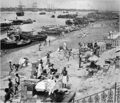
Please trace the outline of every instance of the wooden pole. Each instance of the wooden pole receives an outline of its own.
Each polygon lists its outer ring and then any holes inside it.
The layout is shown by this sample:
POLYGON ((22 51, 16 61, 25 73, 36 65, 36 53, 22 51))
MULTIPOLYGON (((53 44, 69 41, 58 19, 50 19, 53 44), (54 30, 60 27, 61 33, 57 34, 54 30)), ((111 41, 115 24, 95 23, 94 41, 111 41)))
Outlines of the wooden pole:
POLYGON ((116 91, 117 83, 115 81, 115 92, 114 103, 116 103, 116 91))
POLYGON ((81 60, 80 53, 81 55, 80 51, 81 45, 79 42, 79 69, 81 66, 81 60))

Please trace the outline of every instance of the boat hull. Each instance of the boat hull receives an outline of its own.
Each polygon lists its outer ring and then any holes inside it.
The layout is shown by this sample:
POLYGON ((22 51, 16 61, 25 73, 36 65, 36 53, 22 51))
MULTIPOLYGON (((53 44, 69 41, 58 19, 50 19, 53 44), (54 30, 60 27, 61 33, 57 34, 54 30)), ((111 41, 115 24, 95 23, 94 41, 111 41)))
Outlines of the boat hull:
POLYGON ((29 40, 24 40, 17 42, 13 41, 15 42, 11 42, 7 41, 6 37, 5 39, 2 39, 1 42, 1 50, 7 49, 11 49, 20 47, 25 46, 30 44, 32 42, 29 40))
POLYGON ((22 32, 20 35, 22 39, 30 39, 32 41, 43 41, 47 39, 47 35, 45 34, 41 34, 33 35, 32 32, 22 32))
POLYGON ((41 31, 41 33, 46 33, 44 34, 51 35, 58 36, 63 32, 59 31, 49 30, 47 31, 41 31))
POLYGON ((16 15, 19 16, 24 16, 24 12, 17 12, 16 15))

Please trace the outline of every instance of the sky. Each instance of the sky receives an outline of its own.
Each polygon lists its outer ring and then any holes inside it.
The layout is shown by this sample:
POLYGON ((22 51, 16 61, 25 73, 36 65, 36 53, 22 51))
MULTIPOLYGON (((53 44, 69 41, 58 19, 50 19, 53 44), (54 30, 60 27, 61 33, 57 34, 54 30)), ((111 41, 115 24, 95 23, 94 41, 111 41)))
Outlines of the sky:
POLYGON ((51 4, 54 8, 63 8, 70 9, 68 8, 72 9, 70 8, 75 9, 91 9, 106 10, 115 10, 119 11, 120 9, 119 10, 120 6, 120 0, 0 0, 1 7, 17 7, 17 5, 18 5, 20 1, 27 7, 32 7, 32 4, 35 2, 37 2, 37 7, 42 8, 49 8, 51 4))

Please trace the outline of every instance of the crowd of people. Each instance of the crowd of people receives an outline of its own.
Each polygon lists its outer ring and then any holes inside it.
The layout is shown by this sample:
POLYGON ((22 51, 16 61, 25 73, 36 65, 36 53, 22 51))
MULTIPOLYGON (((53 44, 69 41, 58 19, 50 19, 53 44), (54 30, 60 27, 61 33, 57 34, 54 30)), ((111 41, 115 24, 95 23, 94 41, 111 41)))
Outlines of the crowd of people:
MULTIPOLYGON (((53 85, 56 81, 56 76, 58 73, 58 68, 54 68, 54 64, 51 61, 51 56, 49 51, 46 56, 46 63, 45 67, 42 59, 39 60, 39 62, 34 71, 33 76, 34 79, 38 79, 42 80, 47 79, 51 77, 51 80, 54 81, 53 85)), ((82 49, 83 47, 88 49, 88 51, 91 51, 93 56, 94 55, 97 56, 99 59, 99 54, 100 48, 98 44, 96 43, 98 42, 94 42, 94 43, 83 44, 79 43, 79 66, 81 69, 82 65, 81 65, 83 61, 82 58, 83 58, 82 55, 82 49)), ((5 97, 5 101, 7 101, 10 96, 13 97, 13 95, 17 93, 19 90, 18 88, 20 84, 20 78, 18 74, 16 74, 15 79, 15 86, 13 91, 13 84, 11 80, 12 79, 9 79, 9 83, 8 90, 5 89, 6 94, 5 97)), ((71 48, 70 50, 67 45, 67 42, 64 42, 63 46, 61 46, 58 48, 58 52, 63 51, 63 57, 67 58, 69 62, 70 57, 73 57, 74 59, 74 55, 71 48)), ((60 75, 58 75, 62 77, 61 81, 62 79, 62 87, 65 88, 67 87, 67 84, 69 80, 68 72, 66 68, 67 67, 64 67, 60 75)), ((9 63, 10 70, 9 74, 11 74, 14 68, 17 72, 18 71, 20 67, 21 69, 21 66, 23 66, 23 64, 21 65, 17 64, 12 64, 11 60, 9 63)), ((96 69, 100 70, 100 66, 95 64, 97 63, 94 61, 90 61, 90 65, 86 67, 94 69, 96 69)), ((89 56, 84 57, 86 62, 88 62, 88 60, 91 55, 87 55, 89 56)), ((26 58, 24 58, 25 60, 24 64, 27 66, 28 64, 28 59, 26 58)), ((93 75, 94 73, 94 71, 90 69, 91 70, 88 70, 89 73, 93 75)), ((53 89, 49 90, 49 95, 53 93, 53 89)), ((45 45, 47 45, 47 41, 45 41, 45 45)), ((40 47, 39 50, 41 50, 40 47)), ((49 44, 50 46, 50 41, 49 44)))

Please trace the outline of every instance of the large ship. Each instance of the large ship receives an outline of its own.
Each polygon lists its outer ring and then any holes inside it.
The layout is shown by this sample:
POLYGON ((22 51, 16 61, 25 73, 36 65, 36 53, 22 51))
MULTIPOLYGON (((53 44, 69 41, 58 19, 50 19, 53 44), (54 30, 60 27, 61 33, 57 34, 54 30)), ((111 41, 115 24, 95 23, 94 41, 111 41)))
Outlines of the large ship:
POLYGON ((24 12, 23 9, 24 5, 22 5, 22 2, 19 2, 18 8, 16 14, 18 16, 24 16, 24 12))

